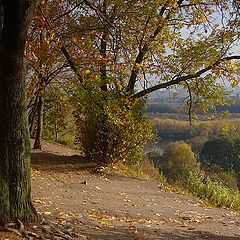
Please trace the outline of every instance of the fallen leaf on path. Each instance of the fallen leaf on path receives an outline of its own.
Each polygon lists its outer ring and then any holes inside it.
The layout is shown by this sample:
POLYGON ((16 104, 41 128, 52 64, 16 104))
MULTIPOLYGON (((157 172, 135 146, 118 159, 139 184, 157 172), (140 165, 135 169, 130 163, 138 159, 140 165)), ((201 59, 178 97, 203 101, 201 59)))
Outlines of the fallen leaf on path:
POLYGON ((180 227, 186 227, 190 226, 186 223, 182 223, 184 224, 180 225, 180 227))
POLYGON ((52 212, 46 212, 48 211, 44 212, 45 215, 52 215, 52 212))
POLYGON ((108 227, 112 227, 114 226, 110 223, 106 221, 102 221, 100 224, 108 227))
POLYGON ((35 203, 45 204, 45 202, 40 201, 42 200, 37 199, 32 201, 35 203))

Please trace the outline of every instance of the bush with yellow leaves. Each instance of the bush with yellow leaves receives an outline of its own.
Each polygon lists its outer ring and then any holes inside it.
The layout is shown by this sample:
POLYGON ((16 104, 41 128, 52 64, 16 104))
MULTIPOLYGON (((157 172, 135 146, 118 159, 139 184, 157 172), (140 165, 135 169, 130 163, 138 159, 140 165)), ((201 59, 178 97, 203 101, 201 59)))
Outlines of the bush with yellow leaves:
POLYGON ((147 140, 152 137, 152 129, 151 125, 144 114, 146 105, 144 100, 134 99, 124 95, 121 91, 113 90, 103 91, 95 82, 91 84, 91 82, 83 88, 82 87, 78 89, 74 99, 76 106, 75 116, 77 128, 77 144, 82 149, 85 154, 87 159, 101 165, 122 161, 124 163, 134 165, 140 165, 144 146, 147 140))

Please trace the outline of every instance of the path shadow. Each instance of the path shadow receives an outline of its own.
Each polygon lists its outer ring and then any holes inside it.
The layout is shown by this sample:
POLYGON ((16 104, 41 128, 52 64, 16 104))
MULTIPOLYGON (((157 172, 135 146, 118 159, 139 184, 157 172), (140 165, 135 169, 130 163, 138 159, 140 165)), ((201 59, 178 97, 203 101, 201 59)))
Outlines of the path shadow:
POLYGON ((84 156, 76 155, 69 156, 56 154, 42 151, 37 151, 39 152, 35 152, 31 153, 31 164, 34 169, 38 170, 62 172, 76 171, 81 170, 87 169, 91 169, 96 167, 96 164, 88 161, 86 159, 84 156))
POLYGON ((178 230, 169 228, 159 229, 145 228, 137 231, 133 229, 123 228, 102 228, 97 231, 92 229, 86 229, 82 228, 81 233, 87 236, 87 239, 96 240, 94 239, 101 240, 110 240, 108 239, 115 240, 239 240, 240 237, 228 236, 224 236, 201 231, 196 231, 178 230))

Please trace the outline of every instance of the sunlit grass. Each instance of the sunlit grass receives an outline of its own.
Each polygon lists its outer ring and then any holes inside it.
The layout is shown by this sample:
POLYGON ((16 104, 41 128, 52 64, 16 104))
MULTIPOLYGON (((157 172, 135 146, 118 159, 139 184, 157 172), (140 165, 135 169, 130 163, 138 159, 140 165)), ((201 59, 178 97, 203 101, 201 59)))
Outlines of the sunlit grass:
POLYGON ((213 205, 219 207, 224 207, 236 210, 240 210, 240 195, 239 191, 235 190, 229 188, 224 186, 220 183, 212 181, 210 178, 206 177, 203 175, 196 174, 194 173, 190 173, 188 180, 187 188, 189 192, 195 196, 199 197, 199 198, 207 201, 213 205))

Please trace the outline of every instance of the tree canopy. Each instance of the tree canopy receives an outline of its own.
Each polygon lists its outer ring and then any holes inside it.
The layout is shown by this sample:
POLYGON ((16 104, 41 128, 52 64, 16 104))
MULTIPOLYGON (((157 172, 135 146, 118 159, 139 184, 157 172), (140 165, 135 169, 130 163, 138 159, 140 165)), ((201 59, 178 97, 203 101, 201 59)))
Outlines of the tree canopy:
MULTIPOLYGON (((78 111, 78 116, 85 116, 83 121, 77 120, 80 129, 87 126, 92 129, 96 128, 99 133, 90 133, 86 135, 99 135, 97 144, 90 140, 95 146, 102 142, 104 146, 111 142, 117 143, 107 137, 109 130, 107 126, 120 124, 124 125, 123 119, 136 118, 136 114, 130 114, 126 112, 138 111, 139 105, 139 99, 143 99, 153 91, 178 87, 184 87, 188 93, 185 101, 190 119, 192 119, 195 110, 204 112, 215 109, 215 105, 222 105, 227 103, 226 96, 230 87, 236 87, 238 84, 240 52, 238 47, 239 43, 239 6, 238 1, 195 0, 187 1, 183 0, 129 1, 120 0, 116 1, 107 0, 95 1, 70 1, 51 0, 47 1, 41 1, 34 22, 30 46, 40 46, 29 49, 28 54, 32 66, 38 66, 35 72, 48 71, 51 67, 53 72, 59 67, 67 72, 68 78, 72 75, 70 82, 72 90, 78 111), (34 37, 39 30, 41 34, 41 41, 34 37), (89 126, 90 121, 98 126, 89 126), (98 119, 89 119, 94 116, 98 119)), ((101 149, 94 152, 105 152, 104 155, 111 155, 105 147, 101 149)), ((83 133, 79 130, 81 139, 83 133)), ((89 140, 84 146, 89 146, 89 140)), ((137 131, 128 129, 132 133, 137 131)), ((120 142, 127 142, 126 138, 120 142)))
MULTIPOLYGON (((193 104, 205 111, 209 108, 214 108, 215 104, 225 103, 224 96, 225 91, 222 81, 228 82, 227 86, 234 86, 238 85, 239 63, 239 51, 237 47, 239 43, 239 13, 237 1, 176 1, 172 0, 164 1, 116 1, 105 0, 96 2, 88 1, 68 1, 64 3, 60 1, 42 1, 39 10, 39 14, 36 18, 39 27, 47 29, 44 38, 51 48, 54 46, 63 53, 71 69, 83 85, 87 77, 96 82, 99 78, 101 91, 114 89, 135 97, 142 97, 154 91, 178 85, 185 87, 189 93, 189 98, 185 100, 191 109, 193 104)), ((50 58, 54 61, 52 52, 50 58)), ((44 64, 50 67, 49 62, 44 64)))

